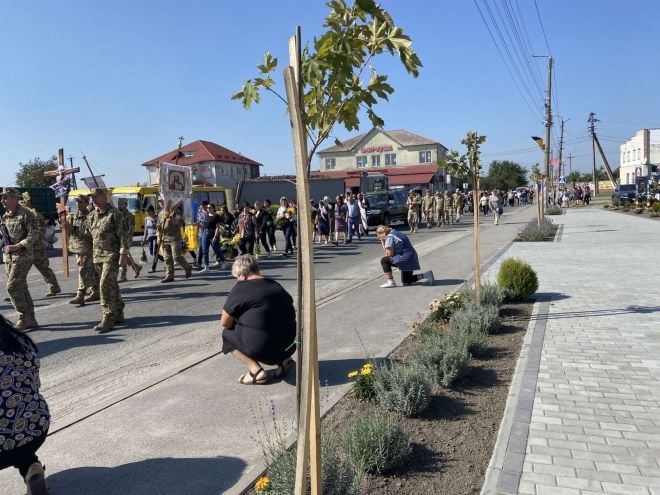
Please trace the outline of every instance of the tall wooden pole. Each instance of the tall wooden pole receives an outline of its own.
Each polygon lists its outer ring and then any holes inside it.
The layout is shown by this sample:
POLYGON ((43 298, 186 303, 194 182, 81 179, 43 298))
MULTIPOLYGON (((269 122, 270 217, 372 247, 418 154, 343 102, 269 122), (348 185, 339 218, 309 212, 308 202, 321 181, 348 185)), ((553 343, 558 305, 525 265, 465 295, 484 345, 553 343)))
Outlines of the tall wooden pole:
POLYGON ((548 84, 546 100, 546 114, 545 118, 546 136, 545 165, 545 184, 543 188, 543 201, 542 212, 544 213, 548 198, 548 193, 551 188, 547 185, 551 180, 550 160, 551 146, 550 139, 551 141, 552 111, 551 104, 552 74, 553 60, 552 56, 548 56, 548 84))
MULTIPOLYGON (((63 236, 62 243, 63 273, 64 276, 68 278, 69 274, 68 245, 69 233, 66 227, 66 196, 60 197, 59 205, 57 205, 59 221, 62 226, 62 232, 63 236)), ((58 151, 58 166, 64 167, 64 152, 62 147, 58 151)))
POLYGON ((305 495, 307 485, 307 466, 309 462, 312 495, 321 495, 320 409, 319 398, 318 353, 316 318, 315 283, 311 224, 311 212, 309 206, 309 183, 307 171, 307 139, 305 127, 302 118, 302 103, 300 97, 300 80, 297 76, 296 69, 299 65, 298 52, 296 48, 296 36, 289 38, 290 67, 285 68, 284 72, 296 165, 296 184, 299 220, 302 227, 299 232, 299 248, 301 252, 303 288, 303 302, 302 313, 297 316, 302 319, 305 338, 302 355, 302 375, 301 398, 298 433, 295 495, 305 495))
POLYGON ((480 261, 480 220, 479 209, 480 203, 479 199, 480 187, 480 180, 478 156, 476 154, 476 144, 473 138, 468 137, 468 154, 470 162, 470 167, 473 173, 473 193, 474 227, 475 272, 475 297, 477 305, 480 305, 481 300, 480 296, 481 290, 480 261))

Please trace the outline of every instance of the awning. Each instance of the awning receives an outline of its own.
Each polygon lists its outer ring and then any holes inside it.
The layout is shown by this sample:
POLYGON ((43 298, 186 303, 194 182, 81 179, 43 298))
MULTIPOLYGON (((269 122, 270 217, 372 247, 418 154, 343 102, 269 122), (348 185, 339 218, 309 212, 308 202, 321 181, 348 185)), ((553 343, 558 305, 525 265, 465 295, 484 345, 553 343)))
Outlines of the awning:
POLYGON ((431 181, 435 174, 436 173, 423 173, 419 174, 392 175, 388 177, 389 181, 389 185, 410 185, 427 184, 431 181))
POLYGON ((360 187, 360 177, 348 177, 344 179, 345 183, 345 187, 347 188, 360 187))

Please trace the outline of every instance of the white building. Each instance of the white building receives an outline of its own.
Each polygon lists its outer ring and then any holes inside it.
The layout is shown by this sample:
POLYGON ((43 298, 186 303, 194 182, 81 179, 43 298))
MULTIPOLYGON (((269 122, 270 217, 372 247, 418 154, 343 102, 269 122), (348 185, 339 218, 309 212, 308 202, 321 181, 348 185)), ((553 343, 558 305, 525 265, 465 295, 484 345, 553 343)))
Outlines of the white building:
POLYGON ((646 187, 646 180, 651 178, 651 174, 657 170, 657 166, 660 165, 660 129, 643 129, 636 132, 635 136, 620 146, 620 184, 634 184, 643 179, 643 187, 646 187))

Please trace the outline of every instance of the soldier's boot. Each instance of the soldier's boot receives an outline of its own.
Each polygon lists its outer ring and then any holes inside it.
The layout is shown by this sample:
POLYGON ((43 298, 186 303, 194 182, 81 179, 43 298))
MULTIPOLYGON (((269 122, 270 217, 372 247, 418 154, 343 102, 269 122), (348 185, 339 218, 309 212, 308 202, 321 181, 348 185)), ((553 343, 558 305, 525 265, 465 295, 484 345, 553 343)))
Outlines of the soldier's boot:
POLYGON ((187 279, 191 277, 192 273, 192 266, 188 265, 185 269, 185 278, 187 279))
POLYGON ((166 283, 175 281, 174 280, 174 278, 173 274, 166 274, 166 275, 162 280, 161 278, 161 283, 166 283))
POLYGON ((20 315, 15 327, 16 330, 23 332, 30 329, 36 328, 39 326, 33 314, 33 315, 25 314, 20 315))
POLYGON ((52 285, 49 287, 49 291, 46 295, 46 297, 52 297, 56 296, 62 292, 61 287, 60 289, 59 285, 52 285))
POLYGON ((142 269, 142 266, 137 264, 133 267, 134 271, 134 278, 138 278, 142 269))
POLYGON ((125 318, 123 310, 119 310, 114 317, 114 320, 116 324, 123 323, 125 320, 125 318))
POLYGON ((115 323, 115 319, 109 316, 104 315, 102 321, 94 327, 94 330, 98 332, 99 333, 104 333, 109 331, 114 327, 115 323))
POLYGON ((100 292, 98 287, 92 287, 90 294, 87 298, 84 299, 84 302, 92 302, 99 301, 100 299, 100 292))
POLYGON ((5 297, 4 300, 6 302, 11 302, 11 299, 9 297, 5 297))
POLYGON ((79 290, 77 291, 77 295, 72 299, 67 302, 70 304, 76 305, 80 306, 83 306, 85 302, 85 290, 83 289, 84 290, 79 290))
POLYGON ((120 267, 119 272, 119 276, 117 282, 120 283, 125 282, 127 281, 127 277, 126 275, 127 271, 126 267, 120 267))

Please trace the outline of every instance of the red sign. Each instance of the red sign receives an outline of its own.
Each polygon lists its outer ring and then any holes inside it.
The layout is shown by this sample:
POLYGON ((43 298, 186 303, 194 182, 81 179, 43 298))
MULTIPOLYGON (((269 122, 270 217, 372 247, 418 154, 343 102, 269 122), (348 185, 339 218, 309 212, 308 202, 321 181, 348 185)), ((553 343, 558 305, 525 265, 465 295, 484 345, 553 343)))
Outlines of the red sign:
POLYGON ((393 147, 390 145, 385 145, 381 146, 373 146, 365 147, 360 150, 361 153, 372 153, 388 151, 393 151, 393 147))

